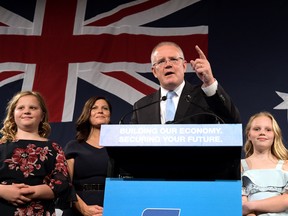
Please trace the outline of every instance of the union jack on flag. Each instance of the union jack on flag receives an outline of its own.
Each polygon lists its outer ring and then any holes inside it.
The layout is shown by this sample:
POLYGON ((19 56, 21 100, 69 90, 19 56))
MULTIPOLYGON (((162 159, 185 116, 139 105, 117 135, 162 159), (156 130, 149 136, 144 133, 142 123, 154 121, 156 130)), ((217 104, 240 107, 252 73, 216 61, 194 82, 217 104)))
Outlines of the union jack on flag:
MULTIPOLYGON (((194 48, 197 43, 206 54, 208 49, 208 25, 198 16, 203 16, 205 8, 200 0, 137 0, 133 1, 125 0, 116 1, 110 0, 105 1, 81 0, 43 0, 10 2, 5 0, 0 0, 0 103, 2 114, 5 109, 7 100, 20 90, 37 90, 44 96, 47 103, 51 122, 56 123, 72 122, 79 115, 85 100, 91 96, 100 94, 111 95, 112 101, 114 123, 122 116, 133 103, 145 95, 153 92, 159 88, 158 82, 154 79, 151 71, 150 54, 154 46, 161 41, 174 41, 182 47, 187 60, 194 59, 198 56, 194 48), (119 103, 123 103, 122 109, 119 103)), ((188 72, 192 72, 192 68, 188 67, 188 72)))

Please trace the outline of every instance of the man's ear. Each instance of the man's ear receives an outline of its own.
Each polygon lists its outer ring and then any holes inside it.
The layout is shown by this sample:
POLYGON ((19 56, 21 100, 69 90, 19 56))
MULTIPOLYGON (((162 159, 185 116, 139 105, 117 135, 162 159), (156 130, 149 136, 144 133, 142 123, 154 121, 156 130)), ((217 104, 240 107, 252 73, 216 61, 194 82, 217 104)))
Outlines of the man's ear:
POLYGON ((153 74, 156 79, 157 77, 156 71, 154 67, 151 68, 153 74))
POLYGON ((188 71, 187 70, 187 62, 188 61, 184 60, 183 61, 184 72, 188 71))

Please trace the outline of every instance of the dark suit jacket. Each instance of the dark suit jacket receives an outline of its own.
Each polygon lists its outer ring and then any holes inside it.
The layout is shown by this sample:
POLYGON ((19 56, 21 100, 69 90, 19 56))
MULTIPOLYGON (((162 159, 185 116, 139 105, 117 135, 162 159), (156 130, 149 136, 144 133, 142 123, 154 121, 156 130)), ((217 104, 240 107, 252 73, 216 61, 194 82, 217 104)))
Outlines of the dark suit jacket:
MULTIPOLYGON (((201 85, 193 86, 186 81, 182 92, 180 97, 174 120, 175 123, 184 124, 201 124, 224 123, 241 123, 239 111, 236 106, 232 102, 229 96, 219 84, 216 94, 210 97, 207 97, 201 88, 201 85)), ((160 94, 161 96, 160 89, 159 90, 138 100, 134 105, 133 110, 137 110, 132 113, 131 124, 161 124, 160 115, 160 94)))

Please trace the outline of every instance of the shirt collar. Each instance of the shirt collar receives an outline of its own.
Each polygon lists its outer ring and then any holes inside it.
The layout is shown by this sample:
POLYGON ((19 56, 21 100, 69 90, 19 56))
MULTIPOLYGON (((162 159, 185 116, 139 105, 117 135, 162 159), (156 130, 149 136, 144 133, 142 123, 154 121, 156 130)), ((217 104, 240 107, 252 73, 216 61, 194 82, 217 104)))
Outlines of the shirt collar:
MULTIPOLYGON (((178 95, 176 96, 180 96, 184 87, 185 83, 184 79, 183 81, 175 90, 174 88, 174 92, 178 95)), ((164 89, 162 86, 161 88, 161 98, 164 96, 166 96, 168 91, 170 90, 164 89)))

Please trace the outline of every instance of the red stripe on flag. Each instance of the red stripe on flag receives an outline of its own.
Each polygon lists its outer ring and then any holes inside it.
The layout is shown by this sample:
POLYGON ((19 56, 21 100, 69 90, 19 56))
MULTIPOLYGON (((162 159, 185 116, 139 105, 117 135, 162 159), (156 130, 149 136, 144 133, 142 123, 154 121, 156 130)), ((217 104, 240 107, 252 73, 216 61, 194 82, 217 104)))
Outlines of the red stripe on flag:
POLYGON ((2 81, 6 79, 17 75, 22 73, 24 72, 18 71, 8 71, 10 72, 6 71, 8 72, 3 71, 5 72, 0 72, 0 81, 2 81))
POLYGON ((5 24, 1 22, 0 22, 0 26, 9 26, 5 24))

